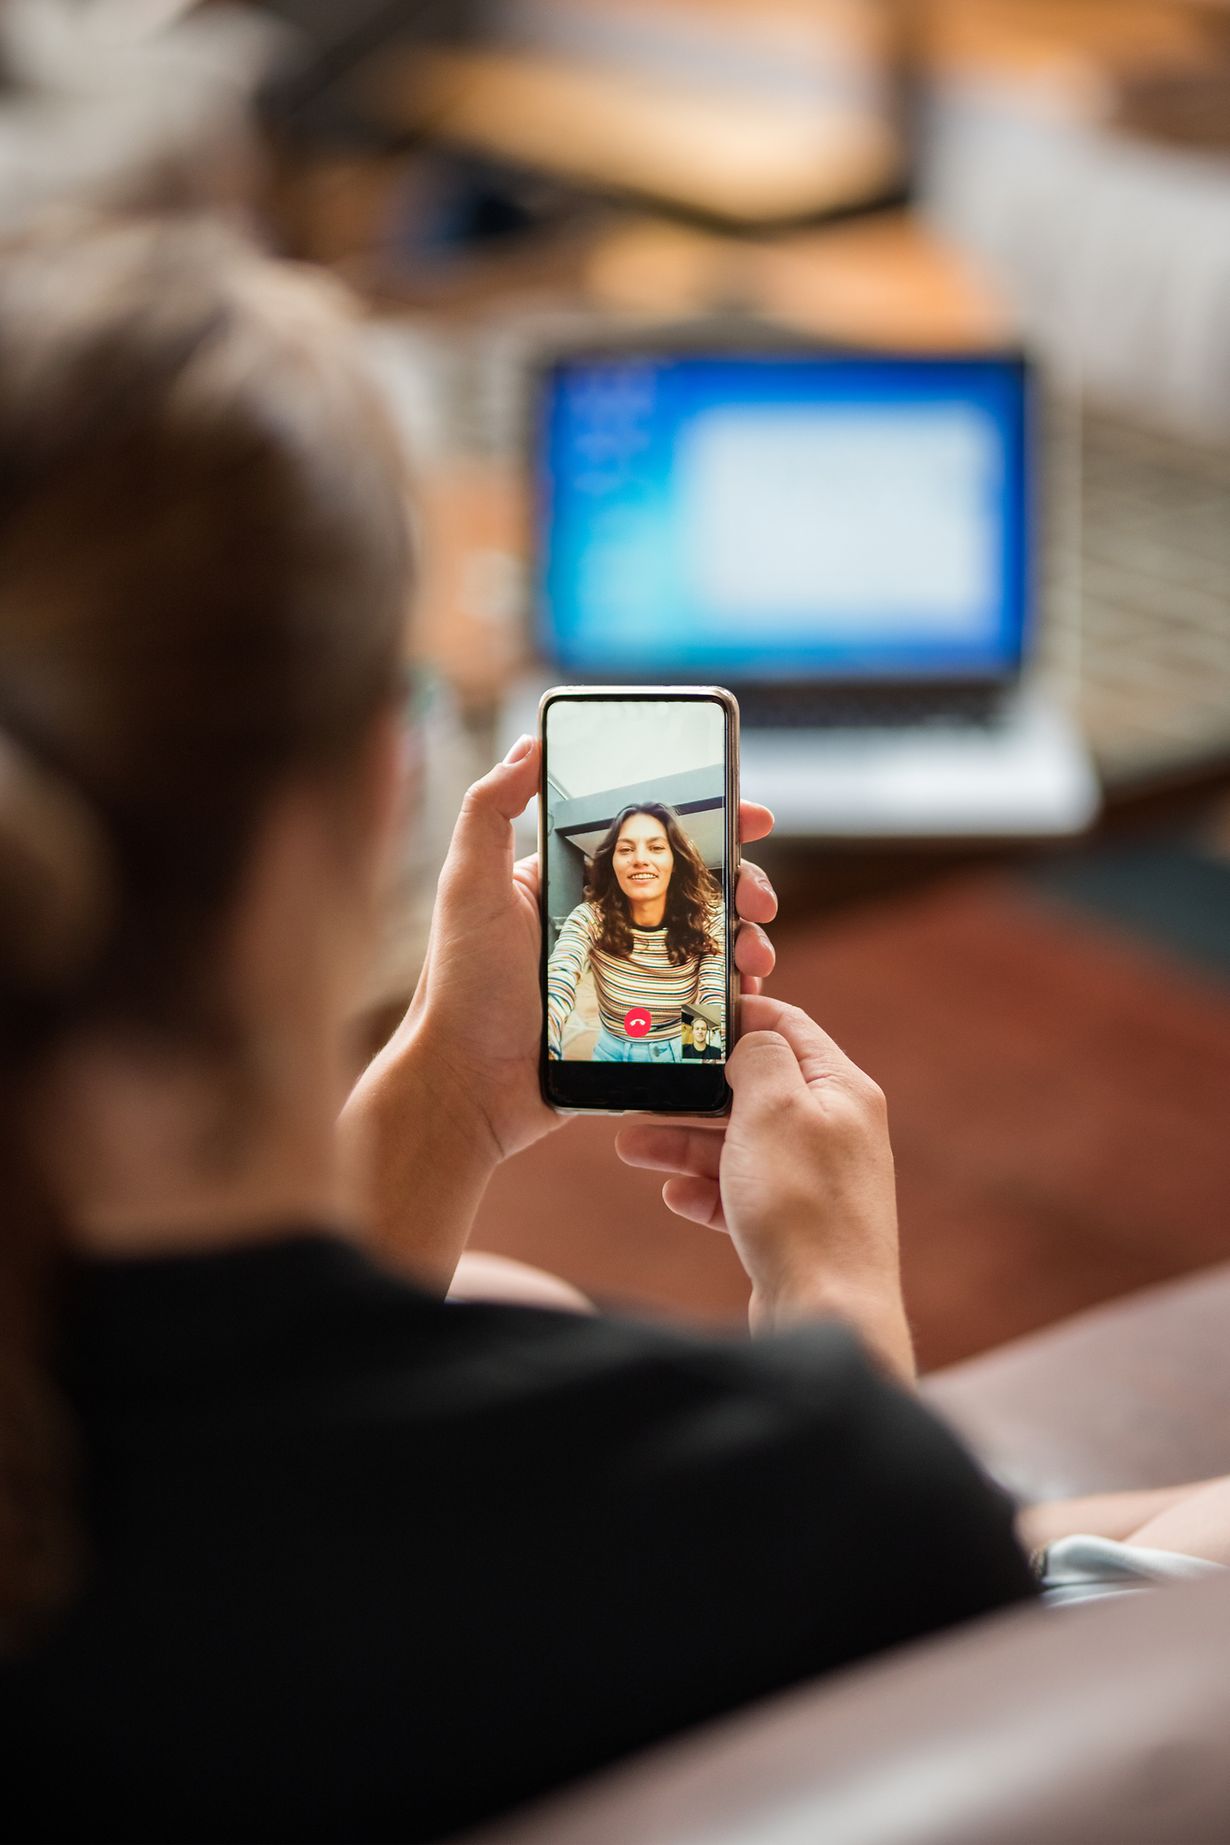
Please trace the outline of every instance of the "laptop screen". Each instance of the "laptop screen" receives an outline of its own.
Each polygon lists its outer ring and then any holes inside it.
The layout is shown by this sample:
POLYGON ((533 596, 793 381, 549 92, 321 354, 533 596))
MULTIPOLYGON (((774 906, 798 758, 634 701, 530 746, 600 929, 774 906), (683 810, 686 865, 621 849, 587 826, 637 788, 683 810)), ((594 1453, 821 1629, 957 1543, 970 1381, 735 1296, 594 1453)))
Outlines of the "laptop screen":
POLYGON ((1020 356, 934 357, 809 354, 611 354, 571 356, 548 370, 538 430, 540 530, 539 641, 549 659, 578 676, 639 679, 705 677, 721 682, 1005 677, 1020 665, 1028 597, 1026 374, 1020 356))

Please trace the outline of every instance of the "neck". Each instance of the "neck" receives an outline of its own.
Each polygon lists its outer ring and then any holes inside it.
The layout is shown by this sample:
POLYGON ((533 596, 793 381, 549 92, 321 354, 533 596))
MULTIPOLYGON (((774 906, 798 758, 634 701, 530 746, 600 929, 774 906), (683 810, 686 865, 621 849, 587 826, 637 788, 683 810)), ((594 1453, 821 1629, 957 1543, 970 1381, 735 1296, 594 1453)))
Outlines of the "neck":
POLYGON ((653 928, 660 925, 664 919, 667 897, 663 894, 641 901, 629 898, 629 908, 633 925, 642 928, 653 928))
POLYGON ((319 1058, 268 1074, 262 1087, 194 1062, 127 1047, 96 1046, 77 1051, 54 1078, 46 1116, 55 1134, 43 1138, 73 1244, 95 1255, 122 1257, 229 1246, 344 1220, 344 1207, 333 1147, 338 1094, 319 1058))

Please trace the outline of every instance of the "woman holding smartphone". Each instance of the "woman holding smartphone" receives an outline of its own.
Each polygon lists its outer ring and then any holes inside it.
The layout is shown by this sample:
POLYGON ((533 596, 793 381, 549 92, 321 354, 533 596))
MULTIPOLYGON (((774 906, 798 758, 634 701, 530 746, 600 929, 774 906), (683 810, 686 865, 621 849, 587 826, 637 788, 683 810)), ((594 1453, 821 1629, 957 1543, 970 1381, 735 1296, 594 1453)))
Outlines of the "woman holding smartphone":
POLYGON ((601 1024, 591 1056, 594 1061, 680 1062, 682 1007, 700 1000, 724 1018, 726 980, 722 947, 725 919, 721 888, 672 808, 657 801, 628 805, 613 820, 594 855, 584 901, 567 917, 547 964, 548 1054, 561 1058, 564 1030, 575 1007, 579 985, 587 971, 593 978, 601 1024), (643 1008, 650 1016, 649 1030, 632 1036, 625 1021, 643 1008))
MULTIPOLYGON (((899 1290, 891 1156, 879 1093, 808 1018, 753 991, 771 966, 772 889, 744 862, 737 892, 747 1031, 728 1063, 734 1108, 722 1129, 630 1128, 624 1157, 667 1170, 670 1208, 729 1230, 750 1279, 759 1342, 708 1339, 593 1316, 445 1300, 495 1166, 561 1123, 541 1100, 537 865, 514 862, 512 821, 536 796, 540 756, 528 737, 468 792, 441 880, 426 966, 406 1019, 351 1093, 354 1016, 374 942, 404 759, 400 654, 411 582, 404 471, 334 295, 207 227, 114 226, 9 252, 0 265, 0 1619, 0 1709, 9 1831, 28 1839, 438 1838, 655 1740, 828 1668, 1032 1593, 1006 1502, 906 1390, 913 1366, 899 1290)), ((742 839, 766 834, 771 816, 747 804, 742 839)))

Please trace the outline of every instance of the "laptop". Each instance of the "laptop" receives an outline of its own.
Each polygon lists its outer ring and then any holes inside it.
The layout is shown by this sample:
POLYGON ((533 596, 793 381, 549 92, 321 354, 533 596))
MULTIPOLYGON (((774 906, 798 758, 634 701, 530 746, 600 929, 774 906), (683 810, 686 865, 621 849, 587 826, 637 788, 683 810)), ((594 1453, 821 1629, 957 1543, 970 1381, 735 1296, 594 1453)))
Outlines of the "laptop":
POLYGON ((508 730, 527 727, 537 692, 544 683, 719 683, 736 692, 743 712, 742 786, 776 811, 778 835, 802 838, 1041 838, 1077 834, 1093 820, 1100 798, 1089 754, 1059 701, 1030 670, 1037 631, 1031 366, 1022 354, 890 355, 792 349, 606 349, 557 355, 541 371, 534 419, 536 683, 522 685, 505 715, 508 730))

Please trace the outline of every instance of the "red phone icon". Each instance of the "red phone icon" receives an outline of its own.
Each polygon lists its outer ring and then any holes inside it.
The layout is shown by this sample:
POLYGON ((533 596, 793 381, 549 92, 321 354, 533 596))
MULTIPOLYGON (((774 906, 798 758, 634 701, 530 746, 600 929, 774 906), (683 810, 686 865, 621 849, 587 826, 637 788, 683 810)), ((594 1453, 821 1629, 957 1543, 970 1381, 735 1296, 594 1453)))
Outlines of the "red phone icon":
POLYGON ((641 1006, 634 1006, 627 1011, 624 1017, 624 1025, 629 1038, 642 1038, 650 1031, 651 1017, 648 1008, 641 1006))

